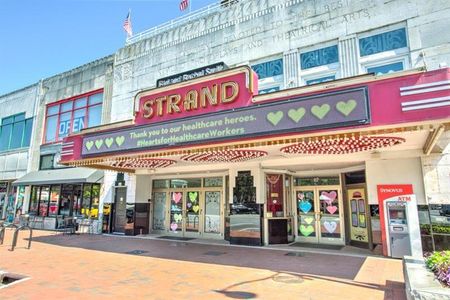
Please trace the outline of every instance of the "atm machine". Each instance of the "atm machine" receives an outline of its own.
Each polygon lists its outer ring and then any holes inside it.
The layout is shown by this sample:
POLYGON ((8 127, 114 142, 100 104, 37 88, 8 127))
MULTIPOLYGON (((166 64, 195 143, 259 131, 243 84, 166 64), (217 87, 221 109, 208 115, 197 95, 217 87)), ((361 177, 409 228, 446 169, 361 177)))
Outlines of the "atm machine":
POLYGON ((388 244, 390 247, 390 253, 392 257, 400 258, 406 255, 411 255, 410 235, 409 234, 407 214, 407 203, 404 201, 386 201, 387 229, 387 236, 388 244))
POLYGON ((393 198, 389 199, 384 202, 384 207, 386 226, 385 224, 386 236, 386 242, 388 249, 388 255, 395 258, 401 258, 404 256, 414 256, 421 257, 422 255, 421 239, 416 200, 414 195, 410 195, 407 202, 398 198, 393 198))

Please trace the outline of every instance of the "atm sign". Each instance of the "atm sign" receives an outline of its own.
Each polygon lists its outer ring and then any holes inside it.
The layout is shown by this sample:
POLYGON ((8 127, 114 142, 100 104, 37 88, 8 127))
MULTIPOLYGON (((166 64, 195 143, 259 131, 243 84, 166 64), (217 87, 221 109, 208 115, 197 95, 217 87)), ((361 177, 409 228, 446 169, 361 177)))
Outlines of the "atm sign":
POLYGON ((411 201, 411 196, 413 193, 413 189, 412 184, 401 184, 397 185, 377 185, 377 189, 378 197, 379 201, 383 201, 387 199, 393 198, 397 198, 399 202, 400 201, 411 201))

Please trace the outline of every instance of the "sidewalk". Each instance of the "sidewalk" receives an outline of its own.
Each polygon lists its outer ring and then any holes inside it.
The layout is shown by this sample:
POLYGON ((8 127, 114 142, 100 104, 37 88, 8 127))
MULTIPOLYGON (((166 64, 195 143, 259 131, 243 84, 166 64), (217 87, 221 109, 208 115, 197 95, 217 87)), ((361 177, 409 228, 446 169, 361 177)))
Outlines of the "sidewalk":
POLYGON ((277 250, 202 244, 152 239, 140 239, 111 236, 80 235, 72 236, 55 235, 51 232, 37 231, 30 251, 25 249, 26 242, 21 240, 14 252, 8 251, 12 233, 7 234, 4 245, 0 245, 0 270, 28 275, 31 279, 0 290, 0 299, 49 299, 53 298, 72 299, 117 299, 121 298, 144 299, 347 299, 405 299, 401 261, 376 257, 361 257, 277 250))

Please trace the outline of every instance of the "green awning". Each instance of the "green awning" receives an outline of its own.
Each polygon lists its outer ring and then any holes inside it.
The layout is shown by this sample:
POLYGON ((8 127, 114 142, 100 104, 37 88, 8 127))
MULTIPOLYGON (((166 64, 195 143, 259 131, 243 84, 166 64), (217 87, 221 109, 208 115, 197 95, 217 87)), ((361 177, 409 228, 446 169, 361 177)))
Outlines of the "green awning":
POLYGON ((78 168, 68 168, 36 171, 28 173, 22 177, 17 180, 13 182, 13 185, 45 185, 56 184, 79 183, 100 183, 103 179, 103 171, 93 169, 77 167, 78 168))

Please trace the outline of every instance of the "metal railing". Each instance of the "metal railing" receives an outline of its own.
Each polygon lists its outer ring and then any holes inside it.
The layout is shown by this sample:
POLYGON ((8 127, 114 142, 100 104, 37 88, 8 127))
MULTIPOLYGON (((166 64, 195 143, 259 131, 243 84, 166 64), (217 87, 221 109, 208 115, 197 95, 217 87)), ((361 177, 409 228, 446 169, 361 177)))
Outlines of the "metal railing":
POLYGON ((17 230, 18 226, 12 223, 8 223, 10 224, 3 224, 3 225, 0 229, 0 245, 2 245, 4 241, 5 234, 5 230, 8 228, 16 228, 17 230))
POLYGON ((174 28, 184 24, 188 23, 193 20, 195 20, 218 11, 221 9, 227 8, 238 1, 230 1, 224 4, 220 2, 214 3, 184 15, 146 30, 126 39, 126 45, 129 45, 156 35, 174 28))
POLYGON ((15 229, 13 237, 13 239, 10 251, 14 251, 15 246, 16 248, 18 236, 20 231, 27 229, 29 230, 29 234, 28 245, 27 249, 30 249, 31 247, 32 237, 32 233, 33 231, 31 227, 27 225, 23 225, 15 229))

